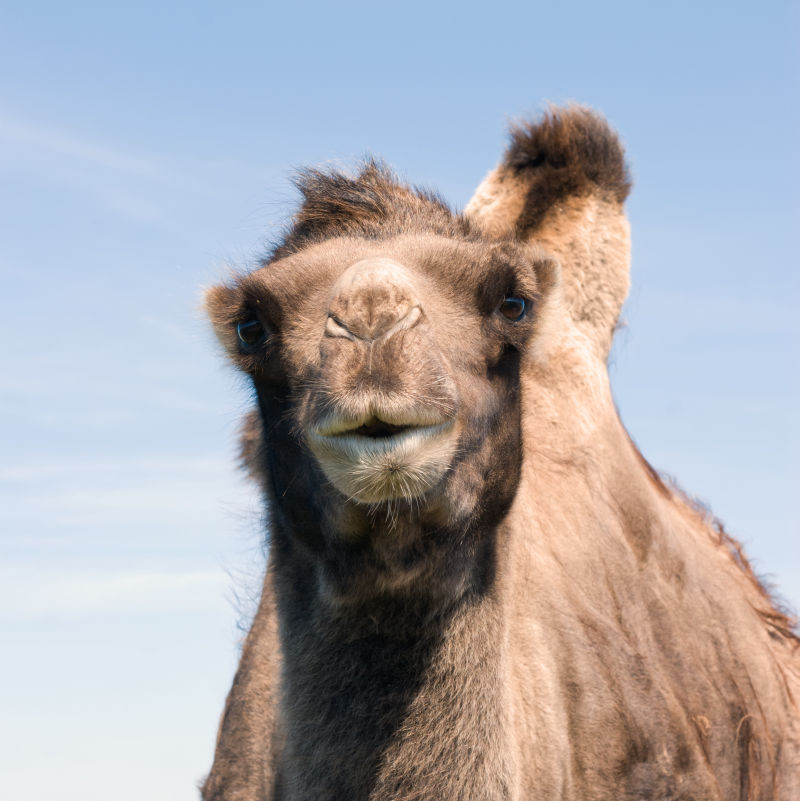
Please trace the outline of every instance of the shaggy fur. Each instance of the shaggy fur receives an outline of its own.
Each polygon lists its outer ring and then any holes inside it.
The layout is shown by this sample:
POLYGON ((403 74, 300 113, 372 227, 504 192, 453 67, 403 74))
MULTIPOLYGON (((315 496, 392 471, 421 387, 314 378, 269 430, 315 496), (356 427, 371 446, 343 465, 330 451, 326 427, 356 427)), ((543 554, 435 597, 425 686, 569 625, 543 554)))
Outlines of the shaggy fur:
POLYGON ((412 232, 420 229, 449 237, 462 237, 469 231, 468 220, 453 215, 444 201, 435 194, 419 188, 408 187, 398 182, 387 167, 379 161, 368 160, 355 178, 336 171, 325 172, 313 169, 301 170, 294 181, 302 196, 302 203, 282 243, 275 248, 266 262, 287 256, 311 245, 336 237, 353 236, 371 239, 412 232))
POLYGON ((255 272, 208 292, 207 309, 229 358, 251 378, 258 404, 243 428, 242 458, 265 491, 271 554, 263 594, 220 725, 215 762, 202 790, 205 801, 490 801, 663 799, 789 801, 800 797, 800 666, 793 622, 773 605, 734 539, 658 476, 638 452, 616 415, 604 360, 627 287, 627 227, 621 205, 630 186, 620 146, 605 122, 585 109, 570 108, 513 131, 510 149, 460 217, 435 196, 400 184, 385 168, 369 162, 357 177, 308 170, 298 179, 304 200, 284 240, 255 272), (236 326, 264 334, 240 341, 236 326))
POLYGON ((598 193, 621 205, 630 193, 631 181, 618 140, 605 121, 586 109, 576 108, 565 114, 552 111, 536 123, 523 123, 512 128, 510 145, 503 161, 515 174, 528 177, 531 182, 522 212, 516 223, 518 232, 523 233, 538 226, 551 209, 568 198, 598 193))

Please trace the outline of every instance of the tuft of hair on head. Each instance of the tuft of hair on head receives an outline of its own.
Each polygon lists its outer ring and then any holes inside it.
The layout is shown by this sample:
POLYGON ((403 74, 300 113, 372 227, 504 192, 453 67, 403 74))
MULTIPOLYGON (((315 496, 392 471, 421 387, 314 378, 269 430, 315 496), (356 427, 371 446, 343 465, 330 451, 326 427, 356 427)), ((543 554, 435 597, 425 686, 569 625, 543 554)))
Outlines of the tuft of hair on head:
POLYGON ((303 199, 282 242, 278 244, 268 260, 282 257, 298 251, 307 246, 334 237, 351 236, 373 238, 425 230, 449 236, 464 236, 468 228, 464 220, 454 214, 444 200, 431 191, 402 183, 384 163, 368 157, 354 176, 341 171, 310 168, 300 169, 293 180, 303 199))
POLYGON ((566 197, 585 195, 598 192, 621 205, 629 194, 632 184, 620 138, 602 116, 581 105, 571 105, 563 109, 551 107, 537 121, 516 123, 510 127, 510 144, 503 157, 502 166, 525 181, 528 191, 524 208, 516 223, 518 231, 529 230, 539 224, 546 213, 566 197))

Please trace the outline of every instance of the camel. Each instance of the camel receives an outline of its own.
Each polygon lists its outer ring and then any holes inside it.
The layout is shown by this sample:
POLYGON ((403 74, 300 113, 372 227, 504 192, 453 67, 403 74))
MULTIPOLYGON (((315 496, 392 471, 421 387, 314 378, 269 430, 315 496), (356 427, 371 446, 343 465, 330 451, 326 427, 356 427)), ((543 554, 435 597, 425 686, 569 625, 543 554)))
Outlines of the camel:
POLYGON ((296 179, 303 199, 282 241, 257 268, 207 292, 207 309, 226 356, 252 381, 256 406, 243 427, 242 458, 266 495, 269 556, 262 596, 220 724, 214 765, 201 791, 204 801, 487 801, 670 799, 741 801, 800 799, 800 644, 793 624, 757 580, 739 544, 676 487, 663 480, 641 455, 618 417, 609 387, 606 359, 629 284, 629 231, 623 207, 631 185, 620 141, 601 116, 574 105, 512 128, 509 148, 463 211, 456 214, 435 194, 403 184, 381 162, 367 161, 356 175, 308 169, 296 179))

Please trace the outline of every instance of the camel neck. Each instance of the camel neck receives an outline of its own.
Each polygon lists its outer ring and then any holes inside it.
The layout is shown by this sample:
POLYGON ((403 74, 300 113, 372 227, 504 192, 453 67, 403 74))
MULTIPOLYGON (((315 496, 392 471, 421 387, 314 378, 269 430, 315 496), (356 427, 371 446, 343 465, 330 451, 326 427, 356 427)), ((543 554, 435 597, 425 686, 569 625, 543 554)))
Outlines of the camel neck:
POLYGON ((282 648, 284 656, 283 697, 293 699, 281 709, 285 727, 284 782, 288 799, 404 799, 410 791, 426 798, 507 798, 510 792, 512 751, 499 733, 509 731, 505 654, 506 624, 502 614, 501 587, 494 584, 483 592, 469 592, 445 606, 437 596, 404 591, 382 593, 360 603, 331 604, 320 587, 313 587, 299 577, 279 573, 278 600, 282 648), (449 784, 457 781, 458 792, 449 784))

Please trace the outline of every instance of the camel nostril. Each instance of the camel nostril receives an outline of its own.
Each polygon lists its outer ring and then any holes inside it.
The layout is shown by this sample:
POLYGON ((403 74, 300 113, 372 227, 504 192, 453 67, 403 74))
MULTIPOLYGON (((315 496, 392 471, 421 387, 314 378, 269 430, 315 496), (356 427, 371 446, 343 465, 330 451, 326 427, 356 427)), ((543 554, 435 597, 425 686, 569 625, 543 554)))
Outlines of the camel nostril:
POLYGON ((364 260, 353 265, 345 271, 334 286, 326 323, 326 333, 330 336, 336 336, 373 341, 410 328, 418 322, 422 314, 410 273, 402 265, 389 259, 379 258, 364 260))
POLYGON ((385 338, 400 331, 412 328, 421 318, 422 312, 419 306, 414 306, 403 311, 402 315, 397 320, 395 315, 379 318, 370 326, 365 326, 358 320, 351 320, 346 323, 330 312, 326 321, 325 331, 328 336, 348 338, 352 340, 359 339, 367 341, 373 341, 385 338))

